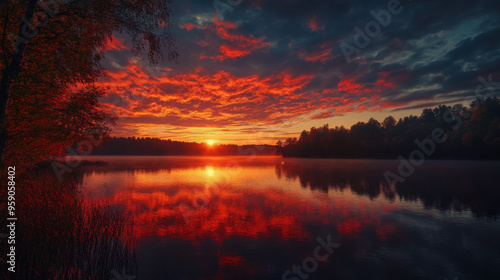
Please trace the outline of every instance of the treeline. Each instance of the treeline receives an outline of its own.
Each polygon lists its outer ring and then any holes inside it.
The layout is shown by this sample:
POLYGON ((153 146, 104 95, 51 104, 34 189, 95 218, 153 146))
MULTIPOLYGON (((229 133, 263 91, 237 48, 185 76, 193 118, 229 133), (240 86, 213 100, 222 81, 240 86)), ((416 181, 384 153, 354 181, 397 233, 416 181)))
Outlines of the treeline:
POLYGON ((285 157, 343 158, 395 158, 401 155, 406 157, 413 151, 419 148, 415 141, 421 142, 426 139, 432 139, 431 134, 435 129, 444 130, 443 143, 435 143, 435 149, 428 157, 433 158, 468 159, 500 159, 500 102, 495 96, 484 100, 475 100, 468 108, 461 105, 449 106, 441 105, 432 109, 424 109, 420 116, 408 116, 396 121, 391 115, 380 122, 372 118, 367 122, 358 122, 349 129, 342 127, 329 128, 328 124, 318 128, 314 127, 307 131, 303 131, 299 138, 288 138, 285 142, 277 141, 277 152, 285 157))
POLYGON ((213 145, 209 145, 204 143, 186 142, 158 139, 160 138, 138 137, 113 137, 108 139, 100 146, 93 149, 90 155, 276 155, 276 148, 271 145, 222 145, 217 144, 213 145))

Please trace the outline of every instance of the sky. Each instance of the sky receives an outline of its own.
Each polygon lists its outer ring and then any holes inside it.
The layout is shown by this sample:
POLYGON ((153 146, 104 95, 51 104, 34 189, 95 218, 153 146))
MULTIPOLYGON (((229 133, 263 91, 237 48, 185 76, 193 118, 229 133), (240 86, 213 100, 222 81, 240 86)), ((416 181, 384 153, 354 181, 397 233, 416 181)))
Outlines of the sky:
POLYGON ((348 127, 360 121, 366 122, 372 117, 380 121, 390 115, 397 119, 409 115, 420 115, 422 109, 439 105, 468 104, 474 97, 477 88, 483 86, 478 76, 500 82, 500 1, 460 0, 429 1, 419 0, 330 1, 320 0, 299 1, 293 0, 177 0, 172 5, 172 32, 176 39, 179 63, 161 62, 157 65, 150 65, 145 55, 131 55, 129 37, 116 33, 107 47, 104 61, 105 75, 99 82, 108 92, 101 103, 119 117, 113 136, 155 137, 183 141, 205 142, 211 140, 221 144, 273 144, 288 137, 297 137, 301 131, 327 124, 331 127, 344 125, 348 127))

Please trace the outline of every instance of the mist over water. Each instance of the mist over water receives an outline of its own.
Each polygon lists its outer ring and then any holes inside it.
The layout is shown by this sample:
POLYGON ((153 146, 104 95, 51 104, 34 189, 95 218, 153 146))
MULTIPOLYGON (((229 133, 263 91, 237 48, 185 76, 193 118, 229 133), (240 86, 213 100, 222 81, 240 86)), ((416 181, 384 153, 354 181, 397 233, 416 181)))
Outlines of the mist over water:
MULTIPOLYGON (((89 199, 113 205, 131 213, 137 242, 138 279, 282 279, 283 273, 313 255, 318 243, 317 239, 330 237, 332 241, 342 244, 324 261, 319 261, 316 269, 307 274, 309 279, 497 279, 500 275, 496 265, 500 262, 499 220, 500 206, 495 202, 500 192, 497 181, 500 162, 470 161, 427 161, 393 191, 384 179, 384 172, 397 170, 399 162, 390 160, 285 159, 278 157, 167 157, 87 157, 92 161, 104 161, 100 165, 84 167, 81 184, 83 193, 89 199)), ((290 274, 287 279, 301 279, 298 275, 290 274)))

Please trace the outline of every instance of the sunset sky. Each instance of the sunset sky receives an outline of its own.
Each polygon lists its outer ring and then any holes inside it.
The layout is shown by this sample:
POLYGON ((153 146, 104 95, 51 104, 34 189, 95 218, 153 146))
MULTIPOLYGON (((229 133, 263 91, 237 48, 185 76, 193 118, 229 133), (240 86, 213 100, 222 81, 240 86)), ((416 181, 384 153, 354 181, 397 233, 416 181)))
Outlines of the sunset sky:
MULTIPOLYGON (((116 34, 108 45, 104 62, 106 74, 99 83, 109 91, 102 104, 113 110, 120 118, 112 136, 156 137, 184 141, 247 144, 274 144, 277 140, 298 135, 302 130, 328 123, 331 127, 343 125, 348 126, 373 117, 381 122, 388 114, 397 118, 412 114, 419 114, 423 108, 444 104, 469 103, 479 83, 477 77, 492 74, 493 80, 500 81, 500 1, 425 1, 421 0, 381 1, 289 1, 243 0, 232 9, 217 13, 212 0, 178 0, 172 6, 174 34, 179 54, 179 64, 162 62, 157 66, 151 66, 145 56, 133 56, 129 50, 130 40, 126 35, 116 34), (362 47, 354 41, 358 28, 364 30, 368 26, 368 32, 379 33, 362 47), (350 55, 349 63, 340 45, 356 47, 358 52, 350 55), (390 14, 391 18, 381 17, 385 26, 378 24, 371 11, 386 15, 390 14), (398 13, 379 13, 381 9, 388 11, 391 6, 398 13)), ((220 0, 219 4, 238 1, 220 0)))

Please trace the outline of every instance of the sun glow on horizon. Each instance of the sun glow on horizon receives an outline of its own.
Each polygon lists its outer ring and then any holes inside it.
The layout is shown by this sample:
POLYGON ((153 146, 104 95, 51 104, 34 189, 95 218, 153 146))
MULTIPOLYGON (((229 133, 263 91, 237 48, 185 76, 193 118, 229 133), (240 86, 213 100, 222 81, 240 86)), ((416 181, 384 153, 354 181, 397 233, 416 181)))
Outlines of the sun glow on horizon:
POLYGON ((206 168, 205 166, 205 171, 207 176, 212 177, 215 175, 215 171, 213 167, 211 166, 207 166, 206 168))
POLYGON ((212 146, 216 143, 215 142, 214 140, 207 140, 206 143, 207 145, 212 146))

